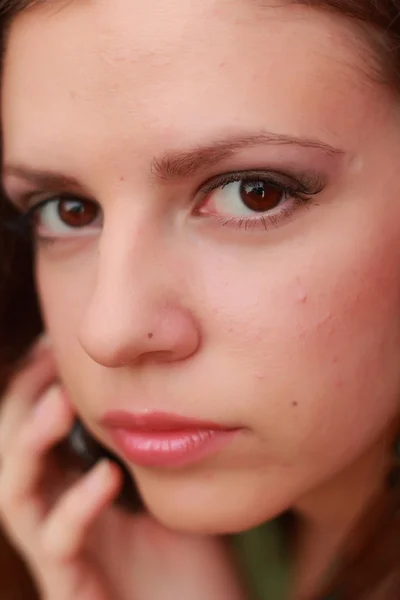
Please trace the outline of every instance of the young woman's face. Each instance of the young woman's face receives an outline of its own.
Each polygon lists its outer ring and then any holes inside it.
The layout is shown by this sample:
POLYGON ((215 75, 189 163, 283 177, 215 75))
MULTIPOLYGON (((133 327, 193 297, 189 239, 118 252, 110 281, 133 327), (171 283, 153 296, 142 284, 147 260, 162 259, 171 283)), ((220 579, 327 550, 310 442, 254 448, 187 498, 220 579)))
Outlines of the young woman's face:
POLYGON ((44 200, 53 200, 36 212, 38 285, 45 319, 68 393, 90 430, 123 458, 136 477, 149 508, 165 523, 188 530, 233 531, 254 525, 293 504, 352 463, 375 442, 397 410, 400 381, 400 180, 399 175, 400 135, 396 99, 367 72, 374 64, 353 26, 335 16, 295 6, 270 7, 255 0, 152 1, 100 0, 40 6, 17 17, 10 33, 3 83, 5 185, 10 198, 24 210, 44 200), (180 415, 240 430, 207 455, 180 466, 135 466, 120 449, 101 420, 110 410, 180 415))

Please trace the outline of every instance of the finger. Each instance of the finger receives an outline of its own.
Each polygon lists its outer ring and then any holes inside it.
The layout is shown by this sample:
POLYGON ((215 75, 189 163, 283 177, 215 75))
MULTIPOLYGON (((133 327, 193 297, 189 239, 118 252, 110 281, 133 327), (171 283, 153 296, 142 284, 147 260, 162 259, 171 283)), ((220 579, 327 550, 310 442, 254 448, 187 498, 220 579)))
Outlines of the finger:
POLYGON ((60 500, 44 524, 41 536, 41 546, 47 556, 60 561, 69 561, 77 554, 84 544, 90 527, 94 521, 106 507, 118 494, 122 484, 122 473, 116 464, 111 461, 104 459, 98 463, 91 471, 80 479, 60 500))
POLYGON ((50 350, 45 351, 24 369, 14 378, 5 395, 0 401, 0 455, 2 456, 6 453, 10 443, 21 428, 31 408, 46 387, 56 379, 57 373, 54 358, 50 350))
POLYGON ((71 429, 74 418, 74 413, 72 408, 61 393, 59 386, 53 385, 43 396, 30 417, 10 447, 5 458, 0 480, 0 506, 7 520, 17 522, 19 527, 31 528, 37 526, 43 515, 44 503, 40 488, 46 472, 46 462, 48 451, 65 437, 71 429))
POLYGON ((38 336, 21 360, 21 364, 28 364, 40 358, 44 354, 49 351, 51 345, 51 341, 46 331, 38 336))

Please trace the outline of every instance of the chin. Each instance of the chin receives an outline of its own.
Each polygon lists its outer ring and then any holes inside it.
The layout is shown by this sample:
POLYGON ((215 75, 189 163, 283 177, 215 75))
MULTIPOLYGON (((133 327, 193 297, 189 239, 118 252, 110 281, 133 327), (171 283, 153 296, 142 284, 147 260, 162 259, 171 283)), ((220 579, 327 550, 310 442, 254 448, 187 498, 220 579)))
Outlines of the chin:
POLYGON ((181 482, 174 485, 170 482, 158 482, 153 478, 139 483, 143 499, 149 511, 154 517, 158 521, 167 528, 180 532, 203 535, 217 535, 234 534, 254 528, 262 523, 272 519, 288 509, 288 503, 273 494, 265 494, 265 490, 244 485, 238 486, 227 486, 213 482, 181 482))

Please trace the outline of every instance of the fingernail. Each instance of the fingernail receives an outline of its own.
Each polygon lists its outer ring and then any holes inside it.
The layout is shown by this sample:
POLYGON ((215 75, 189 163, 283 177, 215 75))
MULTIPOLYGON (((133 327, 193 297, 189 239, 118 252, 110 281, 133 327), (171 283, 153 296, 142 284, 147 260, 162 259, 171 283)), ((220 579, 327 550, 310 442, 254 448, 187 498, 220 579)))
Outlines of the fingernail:
POLYGON ((35 340, 27 354, 28 358, 31 359, 35 358, 41 355, 44 351, 49 349, 51 346, 51 341, 47 333, 48 332, 44 332, 35 340))
POLYGON ((41 420, 44 416, 48 414, 49 410, 49 404, 59 397, 60 391, 60 386, 57 384, 52 384, 44 393, 38 401, 34 406, 32 411, 34 420, 41 420))
POLYGON ((110 473, 110 469, 111 463, 108 459, 102 459, 100 463, 97 464, 95 468, 95 472, 90 473, 86 482, 85 481, 85 486, 88 492, 95 493, 99 493, 104 489, 104 485, 110 473))
POLYGON ((37 339, 35 345, 37 350, 41 351, 39 350, 47 349, 52 346, 51 345, 51 341, 49 336, 47 332, 43 332, 37 339))

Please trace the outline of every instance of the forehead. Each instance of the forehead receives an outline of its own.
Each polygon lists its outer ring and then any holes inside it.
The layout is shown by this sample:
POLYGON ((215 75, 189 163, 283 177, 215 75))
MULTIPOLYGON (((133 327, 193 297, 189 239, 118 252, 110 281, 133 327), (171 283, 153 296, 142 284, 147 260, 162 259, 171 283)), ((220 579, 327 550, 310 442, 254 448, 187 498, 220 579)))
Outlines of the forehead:
POLYGON ((6 151, 28 152, 33 144, 35 154, 48 153, 49 144, 66 147, 78 134, 83 148, 86 142, 102 144, 133 135, 144 144, 155 135, 165 135, 172 144, 175 136, 190 131, 199 136, 207 129, 224 129, 233 126, 260 126, 260 116, 297 135, 326 133, 333 143, 338 131, 329 132, 331 117, 341 111, 341 127, 345 133, 354 122, 354 109, 357 104, 357 116, 361 118, 360 97, 367 108, 366 88, 371 86, 363 71, 365 47, 357 38, 351 25, 342 18, 286 3, 279 6, 253 0, 151 0, 111 0, 77 1, 39 6, 16 17, 10 32, 3 78, 2 107, 6 151))

